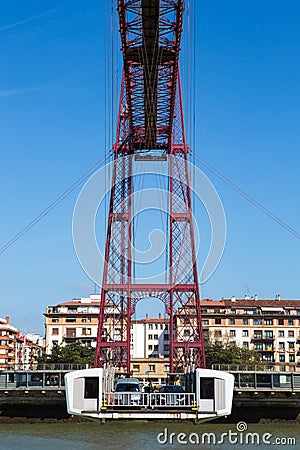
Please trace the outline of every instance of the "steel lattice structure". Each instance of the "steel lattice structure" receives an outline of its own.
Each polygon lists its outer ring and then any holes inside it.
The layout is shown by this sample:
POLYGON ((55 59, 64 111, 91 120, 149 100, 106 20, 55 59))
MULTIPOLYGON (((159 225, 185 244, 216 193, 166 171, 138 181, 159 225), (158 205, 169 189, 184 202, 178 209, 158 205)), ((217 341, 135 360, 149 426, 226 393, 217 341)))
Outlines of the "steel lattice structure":
POLYGON ((164 303, 169 318, 170 340, 170 372, 178 371, 188 364, 194 364, 198 367, 205 367, 205 360, 200 307, 200 299, 191 208, 191 198, 187 156, 189 151, 185 138, 182 100, 178 61, 180 50, 184 4, 184 0, 118 0, 118 10, 124 65, 116 142, 114 146, 114 164, 104 268, 95 363, 96 368, 110 363, 130 373, 130 325, 137 301, 146 297, 157 297, 164 303), (169 224, 168 260, 169 278, 166 284, 135 284, 132 275, 133 266, 131 245, 132 239, 132 194, 134 190, 134 179, 132 175, 132 158, 141 157, 145 154, 152 160, 163 157, 168 158, 169 224))

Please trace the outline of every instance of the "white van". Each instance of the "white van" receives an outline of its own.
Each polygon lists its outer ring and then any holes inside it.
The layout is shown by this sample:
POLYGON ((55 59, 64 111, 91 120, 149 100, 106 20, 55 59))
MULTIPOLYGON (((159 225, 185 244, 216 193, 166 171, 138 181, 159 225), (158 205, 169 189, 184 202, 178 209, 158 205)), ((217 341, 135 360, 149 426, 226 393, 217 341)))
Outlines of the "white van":
POLYGON ((114 395, 114 404, 117 405, 127 406, 132 405, 139 405, 142 400, 142 396, 140 384, 138 378, 121 378, 117 380, 114 395))

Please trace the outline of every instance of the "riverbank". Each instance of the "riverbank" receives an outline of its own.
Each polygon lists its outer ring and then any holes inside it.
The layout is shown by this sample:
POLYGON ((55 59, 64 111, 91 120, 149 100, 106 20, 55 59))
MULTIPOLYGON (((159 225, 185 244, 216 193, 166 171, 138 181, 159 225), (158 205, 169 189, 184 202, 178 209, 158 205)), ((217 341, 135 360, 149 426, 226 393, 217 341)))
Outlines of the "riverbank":
MULTIPOLYGON (((68 423, 77 422, 75 423, 87 422, 87 420, 79 417, 72 417, 67 413, 65 397, 61 395, 60 397, 52 398, 38 398, 30 397, 0 398, 0 423, 68 423)), ((283 399, 266 400, 252 399, 244 399, 242 402, 239 396, 234 402, 231 416, 215 420, 214 423, 226 424, 231 423, 237 423, 242 420, 248 423, 300 423, 300 403, 298 398, 292 402, 288 402, 283 399)))

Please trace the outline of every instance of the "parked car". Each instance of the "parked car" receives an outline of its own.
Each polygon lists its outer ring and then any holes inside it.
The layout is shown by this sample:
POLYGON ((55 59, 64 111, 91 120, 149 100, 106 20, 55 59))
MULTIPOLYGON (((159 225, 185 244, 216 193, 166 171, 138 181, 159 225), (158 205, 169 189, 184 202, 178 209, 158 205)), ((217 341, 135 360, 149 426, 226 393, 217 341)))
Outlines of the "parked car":
POLYGON ((184 391, 183 387, 179 385, 165 385, 160 388, 159 392, 160 396, 159 397, 159 401, 160 405, 171 406, 180 406, 184 405, 185 400, 184 391))
POLYGON ((128 406, 133 405, 138 406, 142 401, 142 396, 140 384, 138 379, 134 378, 122 378, 117 380, 114 395, 114 405, 128 406))

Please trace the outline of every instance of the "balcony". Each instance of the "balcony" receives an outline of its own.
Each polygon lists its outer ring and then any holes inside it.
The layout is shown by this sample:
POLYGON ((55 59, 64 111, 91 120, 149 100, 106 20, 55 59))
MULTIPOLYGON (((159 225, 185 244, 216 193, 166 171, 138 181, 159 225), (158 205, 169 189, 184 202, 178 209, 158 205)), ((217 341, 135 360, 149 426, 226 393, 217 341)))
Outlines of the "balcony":
POLYGON ((271 342, 275 340, 275 338, 273 337, 268 337, 260 335, 254 335, 251 340, 252 341, 266 341, 264 342, 268 341, 271 342))

